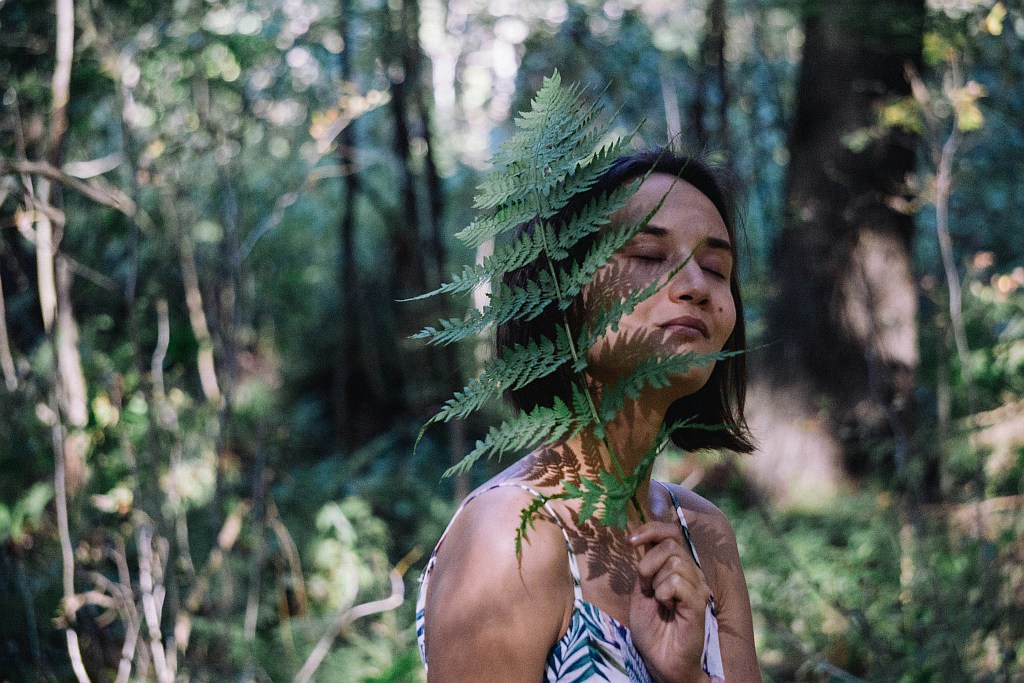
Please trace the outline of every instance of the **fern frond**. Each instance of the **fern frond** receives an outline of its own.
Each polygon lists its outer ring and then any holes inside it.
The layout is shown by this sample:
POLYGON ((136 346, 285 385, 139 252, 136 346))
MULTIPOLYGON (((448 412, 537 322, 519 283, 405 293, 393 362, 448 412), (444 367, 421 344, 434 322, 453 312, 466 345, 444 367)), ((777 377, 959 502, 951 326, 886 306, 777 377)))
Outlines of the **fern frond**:
POLYGON ((515 417, 496 427, 491 427, 483 440, 478 440, 473 450, 458 463, 447 470, 444 476, 452 476, 466 471, 481 457, 498 457, 510 451, 521 451, 542 443, 549 443, 574 434, 578 432, 579 421, 570 408, 561 400, 556 398, 552 407, 539 406, 528 412, 522 411, 515 417))
POLYGON ((628 521, 627 509, 634 495, 637 486, 629 479, 624 480, 607 471, 599 471, 597 480, 582 476, 579 487, 569 482, 562 482, 567 497, 581 499, 581 506, 578 515, 578 524, 582 525, 593 516, 606 525, 625 529, 628 521))
MULTIPOLYGON (((641 289, 635 290, 624 297, 596 310, 592 316, 592 322, 582 330, 577 344, 579 348, 589 348, 603 337, 610 331, 617 331, 619 322, 623 316, 630 315, 638 304, 654 295, 666 283, 655 281, 641 289)), ((578 365, 574 366, 574 371, 580 371, 584 368, 578 365)))
MULTIPOLYGON (((485 180, 479 187, 480 192, 475 199, 474 208, 487 209, 499 207, 494 213, 477 219, 456 234, 457 238, 469 247, 475 247, 532 219, 546 220, 561 211, 573 197, 591 188, 626 148, 625 140, 618 140, 599 150, 588 163, 574 163, 566 172, 533 185, 518 175, 513 176, 501 175, 485 180), (535 200, 535 193, 544 196, 545 200, 539 208, 535 200)), ((608 215, 623 206, 631 193, 627 193, 620 204, 609 203, 607 210, 608 215)), ((580 158, 567 154, 566 158, 580 158)))
POLYGON ((578 384, 573 384, 571 392, 571 402, 572 408, 575 414, 580 417, 582 426, 585 427, 590 426, 597 417, 592 410, 588 392, 585 386, 578 384))
POLYGON ((524 232, 513 241, 501 246, 491 255, 478 264, 464 267, 462 273, 453 276, 451 280, 433 291, 401 301, 411 301, 423 299, 442 294, 457 294, 471 291, 488 281, 498 281, 506 273, 521 267, 537 259, 543 253, 544 239, 549 243, 556 238, 554 231, 549 225, 542 224, 537 226, 532 233, 524 232), (537 233, 541 230, 546 230, 546 236, 543 240, 537 233))
POLYGON ((527 506, 520 512, 520 524, 516 531, 515 544, 517 556, 521 561, 522 553, 522 542, 528 540, 528 530, 535 528, 535 521, 546 504, 552 500, 563 499, 567 497, 564 493, 558 493, 549 495, 541 494, 540 498, 533 498, 527 506))
POLYGON ((448 421, 453 418, 463 418, 506 390, 516 390, 536 380, 551 374, 570 360, 565 343, 557 344, 548 339, 542 339, 539 343, 533 340, 526 346, 518 345, 506 350, 501 357, 487 362, 479 376, 471 380, 462 391, 456 393, 433 418, 431 422, 448 421))
POLYGON ((573 263, 568 268, 558 272, 559 291, 562 295, 558 306, 564 310, 571 306, 577 295, 582 291, 583 287, 591 282, 597 270, 607 263, 613 254, 630 240, 642 228, 643 223, 623 226, 606 231, 600 237, 590 248, 582 261, 573 263))
POLYGON ((561 87, 561 74, 555 69, 552 76, 543 78, 542 87, 531 101, 530 109, 519 113, 514 120, 515 126, 520 129, 542 131, 549 127, 551 114, 563 111, 567 105, 578 101, 580 88, 577 83, 565 88, 561 87))
MULTIPOLYGON (((468 247, 478 247, 488 240, 493 240, 503 233, 537 216, 537 206, 528 201, 529 195, 521 190, 523 181, 510 181, 510 187, 503 190, 502 202, 486 206, 479 206, 475 208, 488 209, 500 206, 493 214, 479 217, 455 234, 456 238, 468 247)), ((500 177, 495 179, 503 186, 507 179, 500 177)), ((477 199, 478 204, 484 196, 479 195, 477 199)))
POLYGON ((597 119, 604 109, 600 104, 584 102, 577 86, 559 89, 560 78, 545 79, 545 85, 533 102, 532 110, 521 114, 516 120, 517 132, 501 145, 492 160, 496 166, 504 166, 504 174, 493 174, 480 185, 474 206, 485 209, 520 202, 528 198, 544 197, 543 205, 535 208, 550 211, 558 211, 571 196, 588 188, 624 150, 630 136, 612 143, 598 151, 597 146, 611 129, 611 123, 597 124, 597 119), (568 183, 581 169, 589 170, 589 175, 568 183), (558 185, 569 184, 570 192, 556 193, 558 185))
POLYGON ((556 300, 552 279, 547 273, 541 272, 536 281, 530 281, 523 287, 511 287, 500 283, 498 290, 491 296, 491 304, 481 310, 471 309, 463 319, 456 318, 442 319, 440 329, 433 327, 427 327, 412 336, 413 339, 426 339, 430 345, 450 344, 480 333, 492 325, 501 325, 515 318, 530 320, 536 317, 556 300))

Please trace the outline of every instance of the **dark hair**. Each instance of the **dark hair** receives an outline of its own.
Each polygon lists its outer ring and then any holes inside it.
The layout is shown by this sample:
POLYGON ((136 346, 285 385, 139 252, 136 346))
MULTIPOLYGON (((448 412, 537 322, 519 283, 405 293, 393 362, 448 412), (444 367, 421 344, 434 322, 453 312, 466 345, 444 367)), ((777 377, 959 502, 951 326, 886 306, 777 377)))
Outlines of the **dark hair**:
MULTIPOLYGON (((671 436, 674 443, 685 450, 692 451, 707 448, 724 448, 743 453, 750 453, 754 448, 743 414, 747 379, 745 354, 739 354, 717 362, 706 384, 695 393, 675 401, 670 407, 666 416, 667 424, 690 417, 695 426, 675 430, 671 436)), ((713 203, 725 223, 736 262, 736 238, 733 214, 723 186, 710 168, 702 162, 667 149, 652 149, 622 156, 586 191, 577 196, 550 221, 556 231, 566 225, 588 202, 648 173, 662 173, 672 175, 693 185, 713 203)), ((518 389, 506 390, 506 398, 516 409, 529 410, 539 405, 550 406, 556 396, 569 403, 574 379, 571 368, 564 366, 555 372, 518 389)), ((496 333, 496 349, 499 356, 507 349, 544 337, 554 340, 556 328, 562 323, 561 312, 556 307, 550 306, 532 320, 516 319, 498 326, 496 333)), ((743 351, 746 343, 742 302, 737 271, 734 266, 730 280, 730 288, 736 307, 736 324, 724 346, 725 351, 743 351)), ((508 272, 503 279, 504 285, 522 287, 534 280, 545 265, 538 259, 520 268, 508 272)), ((576 244, 558 267, 581 261, 596 237, 592 236, 576 244)), ((570 325, 575 335, 582 325, 580 306, 570 309, 570 325)), ((535 230, 535 220, 518 227, 516 236, 535 230)))

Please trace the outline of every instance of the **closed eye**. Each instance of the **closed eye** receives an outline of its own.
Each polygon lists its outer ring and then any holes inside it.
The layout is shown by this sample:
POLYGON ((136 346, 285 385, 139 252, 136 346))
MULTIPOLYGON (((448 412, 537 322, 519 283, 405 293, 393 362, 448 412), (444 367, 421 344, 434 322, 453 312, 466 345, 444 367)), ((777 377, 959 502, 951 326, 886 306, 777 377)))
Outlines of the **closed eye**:
POLYGON ((713 276, 723 280, 727 280, 728 276, 721 272, 713 268, 704 267, 703 270, 713 276))
POLYGON ((650 254, 639 253, 635 254, 631 254, 631 258, 644 262, 651 263, 660 263, 665 260, 663 256, 655 254, 650 254))

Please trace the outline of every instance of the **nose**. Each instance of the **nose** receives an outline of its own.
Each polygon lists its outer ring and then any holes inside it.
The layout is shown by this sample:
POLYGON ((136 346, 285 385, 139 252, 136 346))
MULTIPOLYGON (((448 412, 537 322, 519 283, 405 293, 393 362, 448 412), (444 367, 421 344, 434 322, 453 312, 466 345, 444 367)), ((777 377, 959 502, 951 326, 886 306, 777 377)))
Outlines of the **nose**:
POLYGON ((667 285, 668 293, 672 301, 683 301, 693 303, 699 306, 705 306, 709 303, 711 292, 708 281, 709 275, 700 267, 695 258, 690 257, 682 266, 667 285))

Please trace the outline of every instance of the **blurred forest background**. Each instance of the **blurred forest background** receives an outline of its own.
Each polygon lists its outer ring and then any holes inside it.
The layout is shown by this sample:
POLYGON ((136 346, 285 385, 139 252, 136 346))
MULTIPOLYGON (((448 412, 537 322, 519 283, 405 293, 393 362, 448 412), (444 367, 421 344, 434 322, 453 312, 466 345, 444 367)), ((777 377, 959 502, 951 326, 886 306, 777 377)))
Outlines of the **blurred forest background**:
POLYGON ((659 464, 660 476, 685 482, 723 507, 735 525, 750 587, 761 663, 768 681, 1024 681, 1024 230, 1024 13, 1018 3, 981 0, 236 0, 0 0, 0 681, 422 681, 413 625, 415 578, 459 499, 496 464, 454 481, 439 476, 502 413, 501 405, 465 424, 436 425, 413 453, 417 429, 487 356, 487 339, 456 349, 425 348, 407 335, 475 301, 399 303, 487 252, 466 253, 449 236, 472 219, 472 193, 513 116, 555 68, 609 104, 623 132, 640 125, 638 142, 702 152, 732 180, 744 231, 742 272, 752 340, 749 415, 762 450, 741 460, 725 453, 675 454, 659 464))

